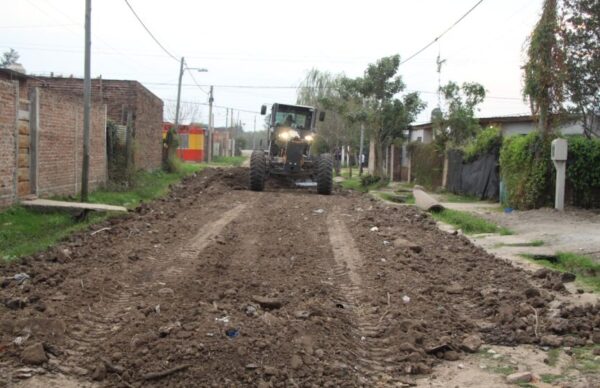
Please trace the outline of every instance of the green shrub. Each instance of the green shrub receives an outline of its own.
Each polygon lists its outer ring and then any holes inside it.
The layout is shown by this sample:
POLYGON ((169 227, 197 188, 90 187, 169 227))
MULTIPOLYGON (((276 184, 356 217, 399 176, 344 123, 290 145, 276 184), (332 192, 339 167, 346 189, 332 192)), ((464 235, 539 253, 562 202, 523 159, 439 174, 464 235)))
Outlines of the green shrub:
POLYGON ((381 179, 381 177, 368 174, 360 177, 361 182, 361 186, 366 187, 367 187, 379 182, 381 179))
POLYGON ((473 160, 480 156, 499 151, 502 144, 502 133, 499 127, 491 126, 479 132, 476 137, 467 144, 464 148, 464 161, 468 162, 473 160))
POLYGON ((540 132, 536 131, 524 136, 516 136, 505 139, 500 152, 500 168, 502 178, 506 186, 508 198, 508 204, 512 207, 519 209, 527 209, 536 208, 551 204, 553 199, 554 173, 550 156, 550 144, 554 137, 550 136, 543 137, 540 132))
POLYGON ((600 139, 590 139, 580 136, 573 136, 568 138, 568 146, 567 177, 569 183, 573 189, 574 204, 578 206, 587 207, 597 206, 598 198, 597 197, 600 190, 600 139))
POLYGON ((443 154, 439 152, 435 144, 431 143, 425 144, 418 142, 409 143, 409 150, 411 157, 411 174, 414 182, 429 189, 435 189, 442 185, 444 159, 443 154))

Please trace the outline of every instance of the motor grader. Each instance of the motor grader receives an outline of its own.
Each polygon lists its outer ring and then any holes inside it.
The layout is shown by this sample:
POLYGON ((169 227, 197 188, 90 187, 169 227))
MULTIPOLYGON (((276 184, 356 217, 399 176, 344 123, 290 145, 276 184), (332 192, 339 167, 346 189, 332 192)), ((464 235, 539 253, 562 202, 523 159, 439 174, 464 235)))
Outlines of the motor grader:
MULTIPOLYGON (((251 155, 250 164, 250 189, 256 191, 262 191, 268 178, 291 180, 299 187, 316 187, 318 194, 330 195, 332 191, 333 181, 332 170, 333 164, 332 155, 327 153, 316 156, 311 153, 311 146, 316 136, 316 122, 325 120, 325 112, 318 111, 315 107, 274 103, 271 108, 267 132, 268 145, 266 149, 254 150, 251 155)), ((261 108, 261 115, 265 115, 268 107, 264 104, 261 108)))

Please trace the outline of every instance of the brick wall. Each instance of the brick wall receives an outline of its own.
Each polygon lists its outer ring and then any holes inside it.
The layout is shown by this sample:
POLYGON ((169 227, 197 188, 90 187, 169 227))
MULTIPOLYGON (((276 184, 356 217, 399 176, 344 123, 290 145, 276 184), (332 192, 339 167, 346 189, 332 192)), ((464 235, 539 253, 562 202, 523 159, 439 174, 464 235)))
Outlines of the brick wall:
MULTIPOLYGON (((107 115, 109 119, 121 125, 127 125, 127 112, 131 111, 133 116, 134 154, 134 161, 136 169, 154 170, 160 168, 162 151, 162 136, 163 102, 137 81, 119 80, 111 80, 93 79, 92 84, 92 96, 102 98, 107 107, 107 115)), ((29 85, 45 86, 79 96, 83 94, 83 80, 76 78, 48 77, 39 77, 28 80, 29 85)))
MULTIPOLYGON (((42 196, 76 194, 81 190, 81 174, 83 147, 83 107, 81 98, 48 88, 40 88, 39 119, 38 183, 38 195, 42 196)), ((96 100, 92 103, 90 137, 90 166, 89 183, 91 191, 107 181, 105 116, 106 108, 101 101, 96 100)))
POLYGON ((0 80, 0 206, 4 206, 13 203, 15 199, 15 170, 16 162, 15 139, 16 117, 16 104, 18 95, 16 86, 11 82, 4 81, 0 80))
POLYGON ((154 170, 161 167, 162 155, 162 133, 163 111, 163 102, 151 93, 140 84, 136 82, 137 96, 135 113, 134 134, 134 162, 137 169, 154 170))

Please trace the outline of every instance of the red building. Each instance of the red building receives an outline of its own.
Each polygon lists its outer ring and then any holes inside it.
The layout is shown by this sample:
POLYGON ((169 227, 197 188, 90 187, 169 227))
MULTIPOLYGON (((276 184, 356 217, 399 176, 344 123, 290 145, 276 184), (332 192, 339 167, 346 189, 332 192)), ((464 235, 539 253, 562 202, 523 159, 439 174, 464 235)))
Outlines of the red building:
MULTIPOLYGON (((179 125, 178 133, 179 137, 179 146, 177 152, 179 158, 185 161, 200 162, 204 161, 205 154, 204 143, 206 129, 192 125, 179 125)), ((169 123, 163 123, 163 139, 165 138, 168 131, 175 124, 169 123)))

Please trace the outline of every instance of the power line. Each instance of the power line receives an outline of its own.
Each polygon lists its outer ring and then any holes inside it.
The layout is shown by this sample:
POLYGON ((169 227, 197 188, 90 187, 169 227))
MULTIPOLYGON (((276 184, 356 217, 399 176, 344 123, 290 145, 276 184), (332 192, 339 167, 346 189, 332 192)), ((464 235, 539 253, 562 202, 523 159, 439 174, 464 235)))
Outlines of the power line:
POLYGON ((432 41, 422 48, 410 56, 406 59, 400 62, 400 66, 401 65, 407 62, 415 57, 424 51, 439 40, 443 36, 453 28, 459 23, 477 7, 484 1, 480 0, 471 8, 455 22, 438 36, 432 41))
POLYGON ((131 11, 143 27, 151 37, 157 44, 165 53, 179 63, 179 59, 169 52, 158 40, 146 26, 138 15, 130 4, 128 0, 124 0, 127 5, 131 11))
MULTIPOLYGON (((271 85, 232 85, 224 84, 218 85, 211 85, 217 88, 249 89, 298 89, 299 86, 271 85)), ((522 101, 521 97, 493 96, 487 96, 487 94, 485 98, 493 99, 506 100, 515 100, 522 101)), ((173 86, 177 84, 173 83, 148 82, 141 82, 146 85, 169 86, 173 86)), ((434 91, 429 91, 408 89, 404 91, 410 93, 415 92, 425 94, 438 94, 434 91)), ((182 86, 189 87, 206 87, 210 85, 188 84, 182 84, 182 86)), ((325 87, 311 87, 306 88, 319 88, 321 89, 325 87)), ((324 88, 334 88, 334 86, 329 87, 324 88)))
POLYGON ((188 70, 188 72, 190 75, 195 85, 204 93, 208 95, 208 92, 198 83, 193 74, 191 70, 187 68, 184 70, 188 70))
MULTIPOLYGON (((232 107, 216 105, 213 104, 213 108, 227 109, 231 109, 236 111, 248 113, 258 114, 261 112, 255 111, 254 111, 232 107)), ((197 105, 207 106, 210 104, 208 103, 197 102, 191 101, 182 101, 180 102, 188 104, 197 105)), ((175 102, 176 100, 174 99, 162 99, 166 101, 175 102)))

